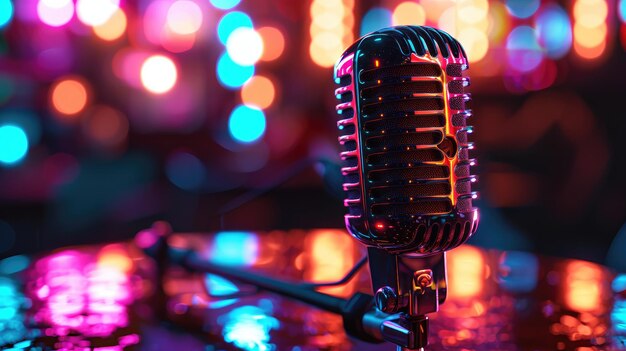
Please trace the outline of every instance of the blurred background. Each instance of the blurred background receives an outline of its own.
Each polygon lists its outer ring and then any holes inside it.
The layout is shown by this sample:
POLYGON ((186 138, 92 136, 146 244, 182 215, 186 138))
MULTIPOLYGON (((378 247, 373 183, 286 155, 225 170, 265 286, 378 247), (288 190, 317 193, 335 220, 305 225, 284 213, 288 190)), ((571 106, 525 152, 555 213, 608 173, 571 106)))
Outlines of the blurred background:
POLYGON ((626 78, 626 0, 432 0, 410 1, 302 0, 0 0, 0 257, 67 245, 127 239, 156 220, 168 220, 176 231, 258 230, 304 228, 343 228, 343 222, 332 66, 344 49, 362 35, 382 27, 401 24, 431 25, 449 32, 462 43, 470 59, 476 150, 479 165, 482 223, 472 242, 481 246, 534 251, 546 254, 588 259, 626 269, 621 253, 626 247, 626 193, 624 89, 626 78))

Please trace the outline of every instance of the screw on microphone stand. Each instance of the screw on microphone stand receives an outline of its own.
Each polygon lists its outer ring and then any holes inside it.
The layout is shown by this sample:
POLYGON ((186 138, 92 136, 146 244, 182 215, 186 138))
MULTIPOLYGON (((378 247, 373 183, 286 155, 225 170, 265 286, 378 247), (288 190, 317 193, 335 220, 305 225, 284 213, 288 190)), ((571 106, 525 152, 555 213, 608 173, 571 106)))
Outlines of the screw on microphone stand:
POLYGON ((359 340, 371 343, 379 343, 385 341, 389 341, 399 345, 399 350, 419 350, 425 343, 425 338, 427 334, 427 316, 420 319, 410 318, 404 313, 387 313, 383 312, 379 302, 383 300, 383 296, 376 295, 376 304, 373 296, 358 292, 348 299, 340 298, 319 292, 313 289, 319 286, 329 286, 343 284, 355 275, 359 268, 363 266, 366 260, 362 260, 342 279, 336 282, 318 284, 293 282, 271 278, 234 267, 213 263, 201 258, 192 249, 172 248, 167 241, 171 234, 171 229, 166 222, 156 222, 150 231, 156 236, 149 246, 138 244, 146 254, 156 260, 158 290, 160 297, 156 300, 161 306, 156 306, 160 316, 165 316, 166 296, 163 290, 163 276, 167 267, 171 265, 178 265, 190 271, 216 274, 228 279, 251 285, 259 289, 285 296, 311 305, 326 311, 341 315, 346 333, 359 340))

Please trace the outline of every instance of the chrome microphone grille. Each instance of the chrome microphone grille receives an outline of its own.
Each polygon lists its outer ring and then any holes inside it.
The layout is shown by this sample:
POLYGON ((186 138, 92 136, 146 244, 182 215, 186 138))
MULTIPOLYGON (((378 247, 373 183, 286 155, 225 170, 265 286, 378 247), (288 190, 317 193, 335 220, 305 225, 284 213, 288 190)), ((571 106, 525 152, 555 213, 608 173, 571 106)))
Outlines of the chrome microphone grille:
POLYGON ((347 227, 352 234, 366 244, 380 247, 392 252, 413 252, 432 253, 450 249, 466 241, 476 229, 478 220, 477 211, 472 205, 472 199, 476 197, 471 185, 477 178, 471 174, 470 168, 476 161, 469 159, 469 150, 474 146, 467 140, 472 128, 466 125, 466 119, 472 115, 469 107, 470 95, 465 92, 470 80, 462 75, 467 66, 467 60, 460 44, 446 33, 429 27, 403 26, 384 29, 370 34, 362 38, 346 51, 335 67, 335 80, 340 86, 337 91, 341 152, 343 167, 347 227))

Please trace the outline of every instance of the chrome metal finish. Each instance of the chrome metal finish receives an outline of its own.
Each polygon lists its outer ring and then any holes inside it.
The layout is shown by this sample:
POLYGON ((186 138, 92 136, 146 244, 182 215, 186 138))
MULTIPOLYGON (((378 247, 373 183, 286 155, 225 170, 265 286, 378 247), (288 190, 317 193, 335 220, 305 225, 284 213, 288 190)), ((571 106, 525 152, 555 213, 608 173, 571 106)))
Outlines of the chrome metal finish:
POLYGON ((385 286, 378 289, 375 295, 375 302, 378 309, 383 312, 388 313, 396 313, 400 307, 398 304, 398 297, 394 289, 388 286, 385 286))

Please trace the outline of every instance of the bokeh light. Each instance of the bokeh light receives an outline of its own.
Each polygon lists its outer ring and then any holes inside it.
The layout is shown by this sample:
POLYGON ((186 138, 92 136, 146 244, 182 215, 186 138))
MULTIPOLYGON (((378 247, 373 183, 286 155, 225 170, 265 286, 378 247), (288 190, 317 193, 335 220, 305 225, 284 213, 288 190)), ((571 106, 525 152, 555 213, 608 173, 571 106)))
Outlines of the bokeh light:
POLYGON ((217 27, 217 31, 218 37, 221 43, 226 44, 227 41, 232 32, 239 28, 244 27, 249 28, 253 28, 253 23, 250 17, 245 13, 237 11, 233 11, 235 12, 230 12, 224 15, 220 20, 217 27))
POLYGON ((0 29, 8 25, 11 20, 13 16, 14 10, 11 0, 0 0, 0 29))
POLYGON ((500 3, 491 3, 490 5, 489 14, 490 18, 489 19, 490 22, 488 34, 491 44, 500 44, 503 42, 510 31, 511 25, 511 20, 509 16, 506 8, 507 7, 500 3))
POLYGON ((146 59, 142 65, 140 75, 142 84, 147 91, 156 94, 162 94, 171 90, 176 83, 178 75, 176 66, 170 58, 160 55, 153 55, 146 59))
POLYGON ((241 94, 242 102, 246 105, 255 106, 261 109, 264 109, 268 107, 273 103, 276 93, 274 84, 268 77, 262 76, 254 76, 242 87, 241 94))
POLYGON ((592 27, 590 28, 580 24, 576 23, 574 27, 574 35, 576 38, 577 43, 584 47, 588 47, 590 48, 598 46, 605 40, 607 33, 607 27, 605 23, 603 23, 598 26, 592 27))
POLYGON ((90 114, 85 118, 83 127, 86 134, 90 140, 99 145, 106 146, 117 146, 125 140, 128 134, 129 128, 129 122, 123 113, 109 106, 102 105, 93 107, 90 114))
POLYGON ((618 6, 618 13, 620 18, 622 22, 626 22, 626 0, 620 0, 618 6))
POLYGON ((264 135, 266 127, 266 119, 263 111, 255 107, 243 105, 238 105, 232 112, 229 118, 228 125, 229 131, 234 140, 243 143, 251 143, 257 141, 264 135))
POLYGON ((156 0, 149 3, 143 15, 143 31, 147 40, 153 44, 160 46, 164 32, 167 32, 167 18, 171 2, 166 0, 156 0))
POLYGON ((399 4, 394 10, 392 14, 392 25, 424 25, 426 21, 426 14, 423 7, 419 4, 411 1, 406 1, 399 4))
POLYGON ((75 77, 66 77, 58 80, 51 88, 50 100, 52 109, 60 116, 74 116, 84 111, 90 99, 87 83, 81 78, 75 77))
POLYGON ((229 89, 237 89, 245 84, 254 74, 255 70, 254 66, 241 66, 234 62, 227 53, 223 53, 218 60, 216 68, 217 72, 217 77, 221 85, 229 89))
POLYGON ((511 68, 519 72, 528 72, 534 70, 543 61, 543 52, 537 40, 537 37, 533 28, 528 26, 517 26, 509 35, 506 46, 508 58, 508 62, 511 68))
POLYGON ((259 239, 254 232, 236 231, 225 231, 216 233, 208 249, 205 253, 212 261, 222 265, 231 266, 251 266, 257 261, 260 253, 259 243, 259 239))
POLYGON ((215 7, 219 9, 225 10, 233 8, 239 4, 241 0, 210 0, 211 4, 215 7))
POLYGON ((115 40, 119 38, 125 33, 127 26, 127 19, 126 15, 122 9, 120 8, 105 22, 102 24, 94 26, 93 29, 94 33, 100 38, 106 41, 111 41, 115 40))
POLYGON ((375 7, 366 12, 361 21, 360 34, 361 36, 377 30, 382 28, 390 26, 392 23, 392 13, 386 8, 379 7, 375 7))
POLYGON ((506 4, 507 8, 512 15, 519 18, 527 18, 533 15, 537 10, 541 4, 541 0, 506 0, 506 4))
POLYGON ((263 41, 263 52, 261 56, 260 60, 265 61, 271 61, 276 59, 280 57, 284 51, 285 45, 285 39, 283 33, 278 29, 274 27, 262 27, 257 30, 257 32, 261 37, 263 41))
POLYGON ((42 22, 50 26, 58 27, 67 24, 72 18, 74 14, 74 3, 70 0, 39 0, 37 4, 37 15, 42 22))
POLYGON ((39 143, 42 135, 41 116, 33 111, 29 110, 5 108, 0 111, 0 125, 13 125, 23 129, 28 138, 29 145, 35 145, 39 143))
POLYGON ((332 67, 345 48, 351 44, 353 40, 354 14, 354 1, 348 0, 314 0, 311 4, 310 10, 311 20, 310 30, 311 40, 309 48, 309 54, 313 62, 322 67, 332 67))
POLYGON ((565 10, 560 6, 556 4, 549 4, 544 7, 536 20, 536 30, 540 43, 545 50, 548 57, 552 59, 559 59, 566 55, 570 50, 572 43, 572 33, 570 20, 565 10))
POLYGON ((182 189, 187 190, 198 190, 203 184, 206 177, 206 169, 202 162, 195 156, 187 152, 177 151, 169 156, 166 162, 165 169, 167 177, 173 184, 182 189))
POLYGON ((28 137, 23 129, 14 125, 0 125, 0 163, 7 165, 15 164, 22 160, 27 154, 29 146, 28 137))
POLYGON ((578 41, 574 41, 574 51, 581 57, 589 60, 599 58, 604 52, 606 48, 606 42, 602 41, 598 46, 588 47, 583 45, 578 41))
POLYGON ((489 46, 489 42, 486 33, 474 27, 467 27, 459 33, 457 37, 458 41, 462 44, 470 62, 477 62, 483 59, 487 53, 489 46))
POLYGON ((91 26, 101 25, 108 21, 111 16, 113 16, 119 7, 119 0, 77 0, 76 5, 76 12, 79 20, 86 25, 91 26))
POLYGON ((255 64, 260 58, 263 52, 263 41, 261 37, 254 29, 242 27, 233 31, 229 36, 226 43, 226 48, 229 55, 234 62, 243 66, 247 66, 255 64))
POLYGON ((608 14, 608 6, 605 0, 577 0, 574 4, 573 13, 577 23, 585 27, 590 28, 596 27, 604 23, 608 14))
POLYGON ((200 28, 203 22, 202 10, 194 1, 188 0, 180 0, 171 4, 167 13, 167 24, 170 30, 178 34, 184 35, 196 33, 200 28))
POLYGON ((608 32, 607 20, 608 12, 608 5, 606 0, 576 0, 573 7, 574 23, 574 51, 581 57, 585 59, 594 59, 600 57, 605 51, 607 45, 606 41, 608 32))

